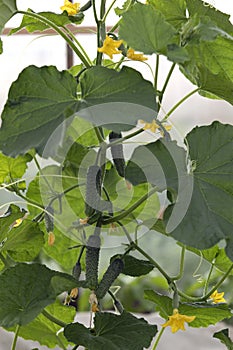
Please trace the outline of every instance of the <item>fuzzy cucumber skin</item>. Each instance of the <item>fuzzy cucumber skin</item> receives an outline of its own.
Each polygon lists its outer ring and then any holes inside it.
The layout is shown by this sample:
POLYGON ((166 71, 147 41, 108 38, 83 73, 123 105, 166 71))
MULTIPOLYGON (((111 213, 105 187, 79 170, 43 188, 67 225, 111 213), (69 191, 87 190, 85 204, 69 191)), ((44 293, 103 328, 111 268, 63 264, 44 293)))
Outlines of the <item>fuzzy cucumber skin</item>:
POLYGON ((102 176, 101 175, 101 169, 98 165, 93 165, 88 168, 87 175, 86 193, 85 206, 85 214, 89 217, 93 215, 98 209, 100 205, 101 187, 102 176))
POLYGON ((97 288, 98 282, 98 270, 99 262, 100 246, 101 240, 100 242, 100 237, 96 235, 91 235, 88 240, 87 242, 86 249, 86 281, 87 285, 91 290, 95 290, 97 288))
MULTIPOLYGON (((119 175, 120 176, 124 178, 125 176, 125 163, 123 149, 123 145, 119 143, 111 146, 111 152, 114 164, 119 175)), ((117 140, 122 138, 122 134, 120 133, 111 132, 109 135, 109 139, 110 143, 117 140)))
POLYGON ((119 258, 116 258, 115 260, 111 262, 102 279, 95 292, 96 295, 98 300, 102 299, 106 294, 111 286, 115 280, 123 270, 124 266, 123 260, 119 258))

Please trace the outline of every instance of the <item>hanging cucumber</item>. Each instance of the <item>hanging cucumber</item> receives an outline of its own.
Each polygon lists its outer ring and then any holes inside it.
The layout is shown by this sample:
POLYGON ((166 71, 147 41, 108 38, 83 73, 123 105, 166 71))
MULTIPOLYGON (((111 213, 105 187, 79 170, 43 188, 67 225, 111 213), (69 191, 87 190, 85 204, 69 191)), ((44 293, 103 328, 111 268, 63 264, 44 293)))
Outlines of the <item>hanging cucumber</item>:
POLYGON ((100 238, 98 235, 91 235, 88 239, 86 247, 86 279, 87 285, 91 290, 95 290, 98 284, 98 267, 99 263, 100 243, 101 243, 100 238))
POLYGON ((101 175, 101 169, 98 165, 93 165, 88 168, 87 175, 86 193, 85 206, 85 214, 89 217, 93 215, 99 208, 100 202, 102 180, 101 175))
POLYGON ((102 279, 99 285, 96 290, 95 294, 96 294, 98 300, 102 299, 106 294, 111 286, 115 280, 123 270, 124 266, 123 260, 119 258, 116 258, 115 260, 111 262, 102 279))
POLYGON ((48 205, 45 209, 44 216, 45 225, 47 233, 53 232, 54 230, 54 211, 53 207, 49 206, 48 205))
MULTIPOLYGON (((119 176, 124 177, 125 177, 125 163, 123 151, 123 147, 121 143, 117 144, 115 144, 111 146, 111 152, 114 164, 119 175, 119 176)), ((120 133, 116 133, 112 131, 109 135, 109 139, 110 143, 120 139, 122 138, 122 134, 120 133)))

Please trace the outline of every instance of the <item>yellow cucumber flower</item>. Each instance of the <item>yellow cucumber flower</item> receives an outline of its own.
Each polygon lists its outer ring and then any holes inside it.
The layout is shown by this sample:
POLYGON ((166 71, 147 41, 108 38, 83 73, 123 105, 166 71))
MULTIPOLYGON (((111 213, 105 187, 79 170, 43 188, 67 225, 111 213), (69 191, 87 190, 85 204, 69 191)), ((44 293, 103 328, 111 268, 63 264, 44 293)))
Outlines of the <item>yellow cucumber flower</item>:
POLYGON ((143 57, 143 53, 135 53, 135 50, 131 48, 129 48, 127 52, 127 58, 131 59, 132 60, 143 61, 148 60, 148 58, 144 56, 143 57))
POLYGON ((18 218, 20 219, 16 219, 13 225, 14 228, 18 227, 20 224, 21 226, 21 224, 23 220, 22 218, 18 218))
POLYGON ((98 51, 106 54, 112 59, 113 58, 113 54, 120 54, 121 52, 122 51, 118 50, 119 46, 123 43, 123 40, 114 40, 108 36, 106 36, 105 41, 104 39, 103 46, 99 48, 98 47, 98 51))
POLYGON ((178 309, 174 309, 173 311, 173 315, 171 316, 169 316, 169 320, 161 326, 163 327, 167 327, 170 326, 171 328, 171 332, 174 333, 178 331, 178 330, 182 330, 185 331, 184 322, 189 323, 193 321, 196 317, 197 316, 189 316, 183 315, 179 313, 178 309))
MULTIPOLYGON (((155 120, 154 120, 150 123, 146 122, 143 120, 139 120, 140 123, 145 124, 143 128, 145 130, 149 130, 154 133, 158 130, 156 129, 160 129, 160 133, 163 137, 164 135, 163 130, 161 130, 161 127, 157 124, 155 120)), ((165 130, 169 131, 171 130, 171 126, 169 125, 164 125, 165 130)))
POLYGON ((227 301, 222 297, 224 296, 224 292, 220 293, 219 294, 217 290, 216 290, 211 294, 210 298, 211 298, 213 303, 215 304, 220 303, 224 303, 227 301))
POLYGON ((63 11, 66 11, 70 17, 71 16, 76 15, 79 11, 80 7, 80 3, 73 3, 68 0, 64 0, 64 5, 59 8, 63 11))

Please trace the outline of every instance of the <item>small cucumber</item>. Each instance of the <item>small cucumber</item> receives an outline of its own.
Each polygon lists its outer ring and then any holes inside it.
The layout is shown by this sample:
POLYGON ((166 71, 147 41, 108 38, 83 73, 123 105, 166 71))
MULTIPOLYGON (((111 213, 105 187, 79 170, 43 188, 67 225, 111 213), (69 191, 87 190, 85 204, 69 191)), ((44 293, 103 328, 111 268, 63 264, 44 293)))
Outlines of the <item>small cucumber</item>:
POLYGON ((72 272, 72 276, 78 281, 79 281, 79 278, 81 274, 81 263, 78 261, 77 261, 73 268, 72 272))
POLYGON ((98 284, 98 270, 99 260, 100 246, 101 240, 100 242, 100 237, 96 235, 91 235, 88 240, 87 242, 86 249, 86 279, 87 285, 91 290, 95 290, 98 284))
POLYGON ((87 175, 86 193, 85 206, 85 214, 89 217, 93 215, 95 211, 98 211, 100 202, 101 190, 102 183, 100 182, 102 181, 101 174, 101 169, 98 165, 93 165, 88 168, 87 175))
POLYGON ((102 299, 106 294, 111 286, 115 280, 123 270, 124 266, 123 260, 119 258, 117 258, 111 262, 102 279, 95 292, 96 295, 98 300, 102 299))
POLYGON ((47 206, 45 209, 44 217, 45 225, 47 233, 53 232, 54 228, 54 210, 51 206, 47 206))
MULTIPOLYGON (((119 144, 115 144, 111 146, 111 152, 114 164, 119 175, 119 176, 124 177, 125 177, 125 163, 123 150, 123 146, 120 142, 119 144)), ((117 140, 122 138, 122 134, 120 132, 119 134, 112 131, 109 135, 109 139, 110 143, 117 140)))

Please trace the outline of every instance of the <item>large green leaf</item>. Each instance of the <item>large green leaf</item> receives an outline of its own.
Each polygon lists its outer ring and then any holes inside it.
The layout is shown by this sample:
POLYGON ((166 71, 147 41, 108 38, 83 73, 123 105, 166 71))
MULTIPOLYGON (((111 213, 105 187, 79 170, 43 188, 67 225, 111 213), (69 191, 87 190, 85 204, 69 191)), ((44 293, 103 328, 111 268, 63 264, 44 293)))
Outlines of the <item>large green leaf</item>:
POLYGON ((124 312, 120 315, 116 315, 111 313, 96 313, 94 321, 94 329, 90 330, 79 323, 74 323, 65 327, 64 333, 67 339, 78 345, 82 345, 91 350, 102 350, 104 346, 109 350, 115 350, 119 349, 130 350, 143 350, 143 348, 148 348, 157 331, 157 327, 153 325, 149 325, 143 318, 138 319, 129 313, 124 312))
POLYGON ((222 344, 224 344, 227 348, 229 350, 233 350, 233 343, 230 337, 229 336, 229 329, 224 329, 220 331, 217 331, 219 332, 214 333, 213 337, 220 340, 222 344))
POLYGON ((194 182, 192 195, 190 203, 187 203, 187 211, 183 211, 183 220, 175 225, 169 222, 169 215, 176 204, 169 206, 165 213, 166 230, 177 240, 187 245, 200 249, 206 249, 214 245, 221 239, 226 239, 227 245, 225 249, 229 258, 233 261, 233 239, 232 235, 233 229, 233 191, 232 184, 233 162, 232 156, 233 140, 233 126, 229 125, 225 125, 215 121, 212 125, 199 127, 194 128, 186 137, 189 147, 190 156, 194 168, 192 177, 194 182))
POLYGON ((185 150, 177 145, 176 141, 168 141, 162 139, 144 146, 140 146, 135 149, 130 160, 127 165, 126 170, 126 178, 134 185, 148 182, 158 187, 158 191, 162 191, 167 188, 178 191, 179 181, 186 177, 187 172, 186 167, 186 157, 185 150))
MULTIPOLYGON (((29 66, 20 74, 16 82, 13 83, 10 89, 8 99, 2 115, 2 126, 0 132, 0 147, 4 153, 13 156, 23 153, 32 148, 36 148, 41 155, 44 147, 54 130, 62 123, 64 119, 72 115, 77 105, 76 92, 77 84, 75 79, 66 71, 59 72, 56 67, 50 66, 45 66, 40 68, 33 66, 29 66)), ((55 149, 60 141, 62 130, 59 135, 59 139, 54 140, 53 145, 55 149)), ((54 152, 54 149, 47 150, 47 156, 54 152)))
POLYGON ((201 41, 198 43, 190 41, 186 48, 191 59, 190 61, 183 64, 182 69, 185 75, 201 89, 205 91, 213 94, 233 104, 233 63, 232 59, 233 41, 233 37, 228 37, 218 36, 215 40, 209 41, 201 41))
POLYGON ((198 17, 205 16, 209 17, 212 21, 216 23, 216 25, 224 31, 232 35, 233 33, 233 26, 231 22, 230 21, 230 15, 221 12, 212 6, 205 2, 200 0, 186 0, 187 8, 190 15, 191 16, 199 15, 198 16, 198 17))
POLYGON ((17 324, 24 325, 32 321, 48 305, 54 302, 57 295, 76 286, 77 282, 69 275, 48 269, 46 266, 38 264, 27 264, 21 263, 4 271, 0 276, 0 301, 1 305, 0 312, 0 325, 4 327, 10 327, 17 324))
POLYGON ((39 253, 44 243, 44 237, 43 233, 40 229, 38 223, 29 221, 31 220, 24 219, 22 223, 17 227, 12 227, 11 230, 5 230, 5 232, 1 232, 1 236, 3 239, 4 243, 0 249, 1 252, 6 251, 12 256, 14 260, 19 261, 30 261, 34 259, 39 253))
POLYGON ((148 0, 148 3, 154 6, 155 9, 161 12, 164 16, 167 22, 168 22, 174 26, 174 27, 179 28, 186 19, 186 5, 185 0, 172 0, 174 1, 166 0, 148 0))
MULTIPOLYGON (((212 305, 204 303, 197 303, 193 304, 183 303, 179 303, 179 310, 180 314, 183 314, 189 316, 197 316, 189 325, 191 327, 207 327, 210 325, 215 324, 220 321, 226 318, 231 318, 231 311, 227 305, 212 305)), ((156 305, 156 311, 158 311, 162 317, 166 319, 171 316, 173 312, 172 299, 166 296, 158 294, 152 290, 145 290, 145 298, 155 303, 156 305)))
POLYGON ((86 109, 80 111, 78 115, 83 118, 90 121, 95 125, 101 125, 116 132, 123 130, 128 130, 132 128, 142 116, 144 120, 152 121, 156 113, 155 93, 151 82, 145 80, 139 72, 131 68, 124 66, 120 72, 105 67, 97 66, 89 69, 84 72, 80 79, 82 94, 82 107, 86 109))
MULTIPOLYGON (((82 21, 84 16, 82 12, 80 12, 75 16, 69 16, 65 11, 61 14, 57 14, 52 12, 39 12, 38 15, 47 19, 53 23, 60 27, 64 27, 66 25, 71 23, 80 24, 82 21)), ((24 16, 21 23, 19 27, 13 29, 10 34, 13 34, 19 31, 23 28, 26 28, 28 32, 33 33, 31 32, 38 31, 43 31, 49 28, 50 28, 50 26, 37 18, 33 17, 33 11, 29 9, 28 11, 29 15, 24 15, 24 16)))
MULTIPOLYGON (((32 341, 37 341, 42 345, 44 345, 50 348, 53 348, 60 345, 59 337, 64 345, 68 346, 68 342, 64 336, 61 332, 57 333, 61 328, 60 326, 51 321, 42 314, 40 314, 31 322, 24 326, 20 326, 19 336, 25 339, 34 340, 32 341)), ((61 304, 61 302, 57 300, 56 302, 46 307, 46 311, 53 315, 56 318, 61 320, 66 323, 69 323, 73 321, 76 312, 75 308, 69 308, 61 304)))
POLYGON ((120 25, 119 34, 120 38, 126 41, 129 46, 136 50, 142 51, 146 54, 161 53, 165 53, 166 51, 167 45, 173 43, 174 40, 175 28, 165 20, 165 17, 151 5, 144 5, 140 3, 137 3, 130 8, 127 12, 123 14, 122 19, 120 25))
MULTIPOLYGON (((4 26, 8 21, 14 14, 17 10, 16 4, 16 0, 0 0, 0 33, 1 33, 4 27, 4 26)), ((0 38, 0 53, 2 53, 2 42, 0 38)))

